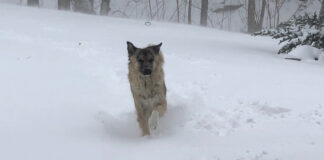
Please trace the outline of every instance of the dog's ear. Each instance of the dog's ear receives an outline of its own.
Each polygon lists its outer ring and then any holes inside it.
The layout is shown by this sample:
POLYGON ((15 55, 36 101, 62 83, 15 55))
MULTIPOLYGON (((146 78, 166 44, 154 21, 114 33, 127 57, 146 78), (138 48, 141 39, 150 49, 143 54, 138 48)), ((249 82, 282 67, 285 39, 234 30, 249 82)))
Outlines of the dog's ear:
POLYGON ((128 55, 129 58, 135 54, 135 52, 137 49, 131 42, 127 41, 127 45, 128 55))
POLYGON ((151 46, 154 51, 154 53, 159 54, 160 50, 161 45, 162 47, 162 41, 161 43, 157 45, 151 46))

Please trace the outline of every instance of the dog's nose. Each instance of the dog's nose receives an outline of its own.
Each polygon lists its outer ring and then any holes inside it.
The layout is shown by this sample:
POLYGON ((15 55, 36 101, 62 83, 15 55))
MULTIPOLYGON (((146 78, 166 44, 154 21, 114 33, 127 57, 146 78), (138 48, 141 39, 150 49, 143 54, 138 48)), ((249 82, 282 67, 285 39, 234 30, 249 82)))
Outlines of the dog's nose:
POLYGON ((149 69, 145 69, 143 73, 145 75, 149 75, 153 72, 149 69))

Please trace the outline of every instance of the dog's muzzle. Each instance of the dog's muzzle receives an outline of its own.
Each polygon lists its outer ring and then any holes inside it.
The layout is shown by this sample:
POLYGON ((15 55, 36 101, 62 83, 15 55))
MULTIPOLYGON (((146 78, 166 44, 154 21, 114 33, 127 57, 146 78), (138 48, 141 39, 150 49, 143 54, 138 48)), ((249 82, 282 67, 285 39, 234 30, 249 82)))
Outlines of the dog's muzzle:
POLYGON ((151 69, 146 69, 143 71, 143 75, 151 75, 152 71, 151 69))

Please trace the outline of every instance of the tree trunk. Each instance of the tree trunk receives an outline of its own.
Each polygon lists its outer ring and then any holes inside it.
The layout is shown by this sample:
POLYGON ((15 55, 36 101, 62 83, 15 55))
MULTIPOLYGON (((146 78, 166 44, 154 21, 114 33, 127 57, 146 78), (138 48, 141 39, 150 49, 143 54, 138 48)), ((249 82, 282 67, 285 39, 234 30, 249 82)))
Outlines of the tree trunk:
POLYGON ((39 6, 39 0, 27 0, 27 5, 30 6, 39 6))
POLYGON ((319 15, 321 19, 322 23, 324 20, 324 0, 322 0, 321 8, 320 11, 319 15))
POLYGON ((90 4, 90 13, 92 14, 96 14, 94 8, 94 0, 89 0, 90 4))
POLYGON ((78 12, 91 14, 95 13, 92 11, 94 11, 93 7, 93 3, 91 1, 93 0, 72 0, 72 7, 73 11, 78 12))
POLYGON ((189 0, 188 11, 188 24, 191 24, 192 23, 191 16, 192 0, 189 0))
POLYGON ((58 0, 58 9, 61 10, 70 10, 71 9, 71 5, 69 4, 71 4, 70 0, 58 0))
POLYGON ((265 11, 266 4, 266 0, 262 0, 262 6, 261 11, 260 15, 261 13, 259 21, 257 23, 257 29, 256 27, 257 31, 263 30, 262 29, 264 19, 265 11))
POLYGON ((160 9, 158 0, 155 0, 156 8, 155 18, 156 16, 159 21, 160 17, 160 15, 159 17, 160 11, 159 12, 160 9))
POLYGON ((179 6, 179 0, 176 0, 177 10, 177 22, 180 23, 180 19, 179 6))
POLYGON ((268 2, 266 6, 267 6, 266 9, 267 7, 267 11, 268 23, 270 24, 268 24, 270 28, 274 27, 272 25, 272 17, 270 7, 270 3, 268 2))
POLYGON ((256 27, 255 12, 255 0, 249 0, 248 3, 248 33, 252 33, 256 32, 256 27))
POLYGON ((153 18, 152 11, 151 0, 148 0, 149 4, 150 16, 150 20, 154 19, 153 18))
POLYGON ((275 26, 277 26, 278 25, 280 20, 279 21, 280 15, 280 11, 279 0, 275 0, 275 16, 276 14, 275 21, 275 26))
POLYGON ((201 9, 200 24, 202 26, 207 26, 208 10, 208 0, 201 0, 201 9))
POLYGON ((100 12, 101 15, 108 15, 110 10, 110 0, 102 0, 100 12))

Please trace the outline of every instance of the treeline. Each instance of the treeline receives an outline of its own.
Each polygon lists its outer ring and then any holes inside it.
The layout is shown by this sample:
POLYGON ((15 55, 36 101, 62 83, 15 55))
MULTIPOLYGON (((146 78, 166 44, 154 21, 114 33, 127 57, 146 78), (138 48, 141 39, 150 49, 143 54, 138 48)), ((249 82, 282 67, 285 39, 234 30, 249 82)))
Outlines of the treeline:
MULTIPOLYGON (((320 0, 237 0, 233 3, 225 0, 57 0, 57 9, 62 10, 68 10, 90 14, 116 16, 130 18, 137 18, 151 20, 168 21, 206 26, 227 30, 233 30, 233 28, 242 32, 252 33, 267 28, 275 28, 281 21, 282 7, 288 3, 295 3, 297 7, 291 17, 300 13, 307 8, 309 4, 320 0), (123 7, 115 8, 110 5, 113 3, 123 5, 123 7)), ((32 6, 39 6, 41 2, 47 0, 27 0, 27 5, 32 6)))
MULTIPOLYGON (((60 10, 72 10, 72 11, 85 13, 92 14, 96 14, 94 4, 95 0, 57 0, 57 8, 60 10)), ((108 14, 110 10, 110 0, 100 0, 101 5, 99 6, 100 12, 98 12, 102 15, 108 15, 108 14)), ((27 0, 27 5, 30 6, 40 6, 41 0, 27 0)))

